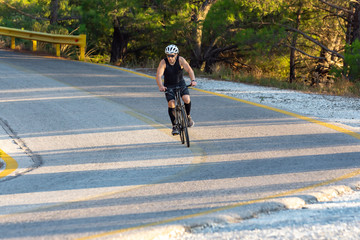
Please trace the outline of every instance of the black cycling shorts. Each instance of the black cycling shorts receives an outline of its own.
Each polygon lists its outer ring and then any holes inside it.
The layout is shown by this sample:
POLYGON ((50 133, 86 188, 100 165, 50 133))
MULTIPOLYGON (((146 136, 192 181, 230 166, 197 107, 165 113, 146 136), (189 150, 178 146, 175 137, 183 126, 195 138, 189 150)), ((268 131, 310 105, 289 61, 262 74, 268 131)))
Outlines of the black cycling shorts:
MULTIPOLYGON (((167 87, 167 92, 165 94, 166 98, 168 102, 172 100, 175 100, 175 88, 167 87)), ((181 98, 184 95, 190 95, 189 92, 188 87, 186 86, 182 86, 181 93, 181 98)))

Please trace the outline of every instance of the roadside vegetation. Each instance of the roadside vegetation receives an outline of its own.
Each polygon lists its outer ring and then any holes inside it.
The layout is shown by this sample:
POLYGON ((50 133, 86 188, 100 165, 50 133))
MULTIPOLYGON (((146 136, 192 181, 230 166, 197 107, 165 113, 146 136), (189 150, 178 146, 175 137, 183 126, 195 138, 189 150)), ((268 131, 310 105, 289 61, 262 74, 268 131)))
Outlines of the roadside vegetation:
MULTIPOLYGON (((119 66, 155 69, 160 59, 164 57, 163 50, 169 44, 179 45, 181 55, 186 58, 199 76, 206 76, 211 78, 295 90, 347 96, 360 96, 360 0, 190 0, 50 0, 0 0, 0 26, 19 28, 27 30, 63 34, 86 34, 88 43, 86 57, 86 61, 111 64, 119 66)), ((77 47, 61 46, 62 57, 74 58, 79 54, 77 47)), ((55 51, 52 45, 40 43, 38 49, 51 54, 55 51)), ((24 40, 17 40, 18 49, 31 49, 31 42, 24 40)), ((9 47, 11 39, 0 36, 0 46, 9 47)))

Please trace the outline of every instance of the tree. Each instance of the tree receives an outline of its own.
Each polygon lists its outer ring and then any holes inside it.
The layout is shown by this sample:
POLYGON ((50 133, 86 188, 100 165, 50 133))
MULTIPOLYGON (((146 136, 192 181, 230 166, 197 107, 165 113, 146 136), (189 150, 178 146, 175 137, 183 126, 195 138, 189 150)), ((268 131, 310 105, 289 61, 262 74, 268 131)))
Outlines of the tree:
POLYGON ((49 19, 50 17, 50 24, 53 25, 57 23, 58 21, 59 2, 59 0, 51 0, 50 5, 50 14, 49 19))
POLYGON ((350 45, 357 39, 359 40, 360 38, 360 0, 349 0, 347 4, 349 5, 345 7, 345 3, 340 3, 343 5, 337 5, 326 0, 317 0, 320 2, 326 5, 331 8, 328 11, 341 18, 345 20, 346 22, 346 43, 350 45))
POLYGON ((101 0, 88 0, 86 1, 81 1, 81 5, 79 6, 78 10, 81 16, 80 31, 87 34, 88 49, 93 49, 94 53, 101 55, 108 55, 110 49, 111 43, 111 36, 113 33, 113 15, 117 10, 116 1, 110 0, 111 1, 101 0))
POLYGON ((130 40, 130 31, 125 28, 121 23, 122 18, 118 17, 114 19, 113 28, 114 30, 112 39, 111 54, 110 63, 115 63, 119 61, 120 59, 121 63, 125 57, 127 53, 127 50, 128 44, 130 40))
POLYGON ((350 0, 348 3, 340 2, 338 4, 331 2, 327 0, 317 0, 328 7, 326 10, 335 16, 344 20, 345 22, 345 30, 346 42, 347 48, 346 46, 345 56, 341 55, 342 58, 345 59, 344 67, 344 71, 347 76, 353 81, 360 80, 360 77, 357 70, 360 62, 359 53, 357 52, 358 48, 358 41, 360 41, 360 0, 350 0), (353 59, 350 62, 349 59, 353 59), (356 60, 354 60, 354 56, 356 60))
POLYGON ((114 14, 112 43, 111 52, 111 63, 122 62, 129 53, 131 53, 137 61, 146 61, 149 56, 153 56, 156 51, 157 45, 161 40, 161 34, 163 27, 161 23, 163 14, 161 7, 157 1, 141 0, 136 1, 123 1, 121 5, 118 6, 118 12, 114 14))
POLYGON ((257 74, 267 74, 271 72, 284 76, 284 70, 278 67, 280 66, 279 62, 289 65, 283 61, 288 57, 284 57, 284 53, 287 48, 281 42, 285 40, 286 35, 284 30, 280 23, 284 17, 284 11, 281 10, 285 2, 281 0, 271 1, 243 0, 221 1, 209 15, 210 28, 215 29, 210 31, 212 39, 216 39, 218 45, 234 47, 221 53, 222 60, 238 71, 252 71, 257 74), (222 33, 216 36, 216 32, 222 33), (221 22, 216 19, 221 19, 221 22))
POLYGON ((290 68, 289 81, 292 82, 296 80, 295 70, 301 70, 302 75, 308 75, 307 72, 310 72, 312 76, 307 76, 311 79, 311 84, 318 83, 322 78, 327 79, 326 75, 329 71, 330 67, 339 63, 338 59, 344 57, 338 52, 341 48, 341 36, 339 24, 339 21, 314 5, 314 1, 311 0, 301 1, 296 0, 289 3, 290 14, 288 18, 293 20, 289 21, 286 21, 282 23, 289 34, 289 42, 292 44, 284 44, 290 48, 290 68), (291 12, 295 13, 297 14, 291 14, 291 12), (296 54, 297 52, 301 55, 296 54))
POLYGON ((16 12, 16 13, 25 17, 39 21, 48 21, 52 25, 58 24, 59 22, 73 20, 79 20, 79 15, 66 16, 65 14, 68 12, 69 8, 71 8, 68 0, 63 0, 63 8, 60 9, 59 0, 55 0, 47 1, 46 3, 48 6, 48 11, 43 11, 42 5, 43 3, 35 1, 33 3, 23 4, 20 2, 15 2, 7 0, 1 0, 1 3, 5 5, 9 10, 16 12), (64 16, 59 17, 60 12, 64 13, 64 16))
MULTIPOLYGON (((194 6, 193 9, 193 15, 191 16, 192 28, 192 37, 189 42, 191 43, 192 51, 192 55, 190 64, 193 67, 200 69, 204 61, 209 61, 210 56, 208 56, 212 54, 209 54, 211 49, 208 49, 204 54, 202 49, 203 33, 203 28, 204 22, 211 8, 216 2, 216 0, 206 0, 201 3, 201 6, 194 6)), ((209 69, 206 70, 209 71, 209 69)))
MULTIPOLYGON (((290 60, 289 79, 290 84, 296 80, 296 52, 298 37, 298 33, 294 32, 292 35, 291 39, 290 52, 290 60)), ((294 26, 295 29, 299 29, 300 25, 300 22, 303 10, 303 3, 302 1, 298 1, 296 5, 297 9, 295 17, 294 26)))

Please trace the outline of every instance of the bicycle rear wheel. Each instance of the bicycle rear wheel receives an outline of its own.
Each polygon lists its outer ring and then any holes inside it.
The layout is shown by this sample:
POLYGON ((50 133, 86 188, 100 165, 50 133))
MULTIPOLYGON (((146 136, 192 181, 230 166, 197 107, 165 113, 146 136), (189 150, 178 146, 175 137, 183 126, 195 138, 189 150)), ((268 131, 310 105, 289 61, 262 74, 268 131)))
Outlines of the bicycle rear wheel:
POLYGON ((184 106, 182 106, 181 111, 182 120, 181 123, 182 126, 180 127, 182 128, 180 132, 180 135, 182 132, 182 136, 181 140, 184 145, 185 141, 186 140, 187 147, 190 147, 190 141, 188 131, 188 122, 187 115, 186 115, 184 106))

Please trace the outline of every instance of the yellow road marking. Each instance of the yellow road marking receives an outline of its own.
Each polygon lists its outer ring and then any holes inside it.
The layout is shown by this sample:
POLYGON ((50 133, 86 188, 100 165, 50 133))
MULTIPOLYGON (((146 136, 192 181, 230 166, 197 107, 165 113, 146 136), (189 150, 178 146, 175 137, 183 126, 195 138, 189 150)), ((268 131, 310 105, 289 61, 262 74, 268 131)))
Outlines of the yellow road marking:
POLYGON ((5 163, 5 168, 4 170, 0 172, 0 179, 5 177, 9 175, 13 172, 18 168, 18 163, 11 157, 2 150, 0 148, 0 154, 1 160, 2 158, 5 163))
POLYGON ((114 69, 119 70, 130 73, 141 76, 148 78, 156 79, 155 78, 155 77, 145 74, 134 71, 127 69, 115 66, 103 64, 98 64, 96 65, 101 65, 105 67, 113 68, 114 69))
POLYGON ((198 217, 205 215, 214 213, 226 210, 229 210, 237 207, 249 205, 256 203, 262 202, 273 199, 287 196, 309 190, 319 187, 323 186, 343 180, 360 175, 360 170, 357 170, 350 173, 344 175, 337 178, 326 181, 316 184, 301 188, 297 189, 290 190, 285 192, 269 196, 253 200, 242 202, 240 202, 230 205, 209 210, 203 211, 198 213, 181 216, 163 220, 161 221, 145 224, 128 228, 116 230, 89 236, 76 239, 78 240, 85 240, 99 238, 131 231, 154 226, 165 224, 187 219, 198 217))
POLYGON ((252 102, 234 97, 229 96, 222 94, 212 92, 200 89, 193 89, 195 90, 206 93, 214 95, 233 100, 251 105, 266 109, 277 112, 294 117, 300 119, 313 123, 324 126, 339 132, 344 133, 353 137, 360 140, 360 134, 341 127, 328 123, 307 117, 294 113, 279 109, 261 104, 252 102))

